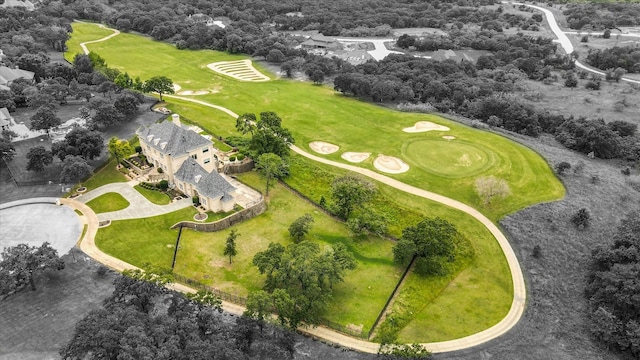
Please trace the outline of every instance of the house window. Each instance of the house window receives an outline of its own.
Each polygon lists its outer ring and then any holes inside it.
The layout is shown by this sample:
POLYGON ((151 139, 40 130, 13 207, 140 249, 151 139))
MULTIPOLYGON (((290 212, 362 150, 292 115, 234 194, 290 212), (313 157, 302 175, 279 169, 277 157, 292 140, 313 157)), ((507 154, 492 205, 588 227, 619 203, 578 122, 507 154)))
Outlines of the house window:
POLYGON ((209 148, 207 147, 205 148, 203 148, 202 152, 205 153, 209 151, 209 148))
POLYGON ((185 190, 183 188, 183 184, 181 183, 177 184, 179 185, 180 190, 185 190))
POLYGON ((207 205, 207 200, 204 198, 200 199, 200 200, 203 205, 207 205))
POLYGON ((192 157, 192 158, 197 160, 197 154, 194 154, 190 156, 192 157))
POLYGON ((203 160, 204 164, 206 164, 210 162, 210 158, 207 158, 203 160))

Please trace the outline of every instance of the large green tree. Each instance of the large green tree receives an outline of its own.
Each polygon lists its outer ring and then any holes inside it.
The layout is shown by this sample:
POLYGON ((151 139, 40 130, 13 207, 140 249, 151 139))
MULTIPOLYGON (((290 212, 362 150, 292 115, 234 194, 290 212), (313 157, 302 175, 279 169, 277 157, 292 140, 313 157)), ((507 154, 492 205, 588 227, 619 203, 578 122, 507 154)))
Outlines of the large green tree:
POLYGON ((61 270, 65 267, 64 261, 58 256, 57 250, 51 247, 49 243, 45 242, 40 247, 30 246, 23 244, 5 248, 2 253, 0 264, 0 280, 0 293, 3 294, 21 288, 27 284, 31 285, 32 290, 36 290, 34 277, 38 274, 48 269, 61 270))
POLYGON ((256 167, 261 174, 265 177, 266 181, 266 195, 268 196, 270 187, 274 179, 282 178, 288 174, 288 166, 286 162, 279 156, 275 154, 271 153, 266 153, 259 156, 256 160, 256 167))
POLYGON ((346 220, 354 209, 355 208, 371 200, 376 193, 376 189, 374 185, 360 176, 349 174, 335 179, 331 186, 331 196, 333 200, 335 211, 340 217, 346 220))
POLYGON ((123 140, 116 137, 111 137, 109 141, 107 146, 110 153, 115 157, 118 164, 120 164, 120 161, 133 153, 133 149, 127 140, 123 140))
POLYGON ((266 153, 273 153, 281 157, 285 158, 289 156, 289 146, 295 142, 293 137, 288 129, 282 127, 282 119, 274 112, 262 112, 258 119, 255 114, 247 113, 239 116, 236 121, 236 129, 243 134, 251 134, 251 139, 249 143, 249 153, 255 158, 266 153))
POLYGON ((311 229, 314 222, 314 218, 309 214, 305 214, 298 218, 290 225, 288 230, 290 235, 294 240, 296 242, 300 242, 304 237, 311 229))
POLYGON ((170 78, 163 76, 157 76, 149 79, 144 83, 144 87, 146 92, 157 92, 159 95, 160 101, 164 101, 163 100, 162 94, 174 94, 173 82, 170 78))
POLYGON ((403 230, 401 239, 397 242, 393 249, 394 260, 396 263, 405 265, 415 258, 415 269, 417 273, 424 275, 441 274, 445 272, 444 262, 455 261, 457 237, 461 237, 454 225, 443 219, 437 218, 427 218, 421 221, 414 226, 409 226, 403 230))
MULTIPOLYGON (((253 264, 257 266, 261 274, 266 274, 264 290, 271 295, 272 306, 283 325, 294 328, 303 323, 310 325, 318 324, 325 309, 331 297, 333 286, 342 281, 346 271, 356 268, 356 262, 353 256, 341 242, 333 245, 331 250, 322 252, 318 244, 307 241, 285 247, 276 243, 270 243, 268 249, 254 255, 253 264)), ((260 300, 261 310, 255 310, 256 313, 264 314, 264 301, 260 300)))

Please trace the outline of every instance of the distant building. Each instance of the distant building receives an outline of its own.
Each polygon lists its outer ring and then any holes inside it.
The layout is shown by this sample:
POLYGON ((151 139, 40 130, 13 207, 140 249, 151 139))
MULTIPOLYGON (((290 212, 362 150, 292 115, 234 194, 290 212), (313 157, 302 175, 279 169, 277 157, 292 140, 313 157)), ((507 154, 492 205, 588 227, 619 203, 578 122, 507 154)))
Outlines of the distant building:
POLYGON ((7 108, 6 107, 4 108, 0 108, 0 132, 3 131, 7 130, 8 131, 14 123, 13 117, 10 114, 7 108))
POLYGON ((33 82, 35 73, 30 71, 24 70, 17 68, 12 68, 5 66, 0 66, 0 86, 9 87, 14 80, 21 79, 25 79, 33 82))
POLYGON ((340 44, 336 40, 319 35, 315 35, 310 38, 302 43, 301 46, 304 49, 326 49, 331 50, 340 48, 340 44))
MULTIPOLYGON (((27 9, 28 11, 32 11, 35 10, 35 6, 31 1, 25 0, 27 1, 17 0, 5 0, 3 4, 0 4, 0 7, 23 7, 27 9)), ((40 1, 35 1, 38 2, 40 1)))
POLYGON ((217 172, 218 152, 211 141, 191 130, 183 128, 178 114, 172 114, 173 121, 166 121, 142 128, 137 131, 142 151, 148 162, 158 169, 162 169, 172 187, 190 197, 198 197, 202 206, 207 210, 216 211, 231 211, 235 205, 235 188, 222 176, 217 172))
POLYGON ((364 63, 371 59, 374 59, 372 55, 371 55, 365 50, 347 50, 343 51, 339 50, 332 54, 331 55, 332 57, 335 56, 353 65, 359 65, 364 63))

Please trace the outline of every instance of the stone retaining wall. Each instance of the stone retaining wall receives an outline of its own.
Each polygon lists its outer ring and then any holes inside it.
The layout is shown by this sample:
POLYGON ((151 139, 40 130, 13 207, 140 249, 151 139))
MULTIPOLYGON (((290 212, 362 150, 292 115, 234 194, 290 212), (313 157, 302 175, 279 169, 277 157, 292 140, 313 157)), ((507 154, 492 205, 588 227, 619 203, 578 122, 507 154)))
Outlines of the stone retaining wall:
POLYGON ((236 224, 252 218, 261 214, 266 210, 266 203, 263 199, 250 208, 244 209, 225 218, 211 223, 204 223, 188 221, 184 221, 177 223, 170 228, 174 229, 180 227, 180 226, 202 232, 213 232, 222 230, 230 227, 236 224))

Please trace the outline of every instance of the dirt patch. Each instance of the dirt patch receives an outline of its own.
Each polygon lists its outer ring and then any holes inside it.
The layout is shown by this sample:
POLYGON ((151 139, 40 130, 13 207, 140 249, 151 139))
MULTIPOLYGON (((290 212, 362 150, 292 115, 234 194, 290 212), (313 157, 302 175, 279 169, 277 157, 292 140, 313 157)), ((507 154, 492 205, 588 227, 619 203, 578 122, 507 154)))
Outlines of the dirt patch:
POLYGON ((388 156, 381 154, 374 160, 374 167, 379 170, 387 173, 396 174, 403 173, 409 170, 409 165, 400 159, 395 157, 388 156))
POLYGON ((331 154, 339 150, 339 146, 332 144, 320 141, 315 141, 310 143, 309 142, 309 147, 315 152, 322 154, 331 154))
POLYGON ((202 95, 209 94, 210 92, 206 90, 202 90, 196 91, 186 90, 188 91, 181 91, 176 94, 181 95, 202 95))
POLYGON ((447 127, 427 121, 419 121, 414 124, 414 126, 402 129, 405 132, 412 133, 432 131, 447 131, 451 130, 447 127))
POLYGON ((365 152, 345 152, 340 156, 344 159, 350 162, 355 163, 359 163, 365 160, 369 157, 371 153, 365 152))

